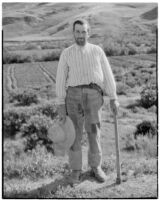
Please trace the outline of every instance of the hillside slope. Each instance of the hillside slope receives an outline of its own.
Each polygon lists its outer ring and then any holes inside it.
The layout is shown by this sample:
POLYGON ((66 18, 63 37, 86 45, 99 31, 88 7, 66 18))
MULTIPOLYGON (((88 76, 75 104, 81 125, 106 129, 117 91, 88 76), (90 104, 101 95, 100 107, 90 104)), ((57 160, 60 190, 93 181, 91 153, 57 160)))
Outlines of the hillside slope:
POLYGON ((46 39, 53 39, 66 38, 66 39, 71 37, 71 25, 74 19, 81 17, 88 19, 92 27, 92 38, 100 38, 104 38, 107 34, 112 35, 123 34, 128 31, 130 35, 130 32, 134 34, 138 28, 141 31, 147 31, 151 30, 155 26, 157 26, 157 3, 114 3, 116 4, 110 3, 3 3, 2 8, 3 13, 2 14, 3 19, 2 19, 4 35, 4 40, 21 40, 46 39))

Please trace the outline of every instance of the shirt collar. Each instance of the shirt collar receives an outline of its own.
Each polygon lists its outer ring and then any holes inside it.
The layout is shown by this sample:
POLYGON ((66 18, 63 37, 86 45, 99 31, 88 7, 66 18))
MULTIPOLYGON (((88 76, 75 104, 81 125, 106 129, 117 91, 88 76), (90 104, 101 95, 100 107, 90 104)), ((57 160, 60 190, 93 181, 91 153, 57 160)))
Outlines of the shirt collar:
POLYGON ((89 45, 88 41, 84 46, 80 46, 75 43, 76 50, 83 51, 87 49, 89 45))

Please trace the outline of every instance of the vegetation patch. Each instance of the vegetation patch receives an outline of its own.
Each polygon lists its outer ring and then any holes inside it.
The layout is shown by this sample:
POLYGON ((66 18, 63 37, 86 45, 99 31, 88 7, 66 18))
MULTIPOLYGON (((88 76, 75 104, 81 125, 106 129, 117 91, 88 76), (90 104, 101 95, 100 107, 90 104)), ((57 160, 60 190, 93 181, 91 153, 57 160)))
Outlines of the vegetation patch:
POLYGON ((39 103, 38 95, 34 92, 36 91, 34 91, 30 89, 31 90, 27 90, 17 89, 19 90, 14 90, 10 95, 10 102, 15 102, 18 104, 16 105, 23 106, 30 106, 31 104, 35 104, 39 103))
MULTIPOLYGON (((5 143, 5 147, 4 154, 5 152, 4 169, 4 177, 7 179, 14 179, 12 178, 20 179, 27 178, 32 180, 36 180, 40 178, 50 177, 55 175, 59 173, 59 174, 63 174, 68 168, 66 164, 63 159, 58 159, 52 154, 47 152, 45 148, 41 146, 37 146, 37 148, 27 153, 22 152, 19 154, 15 154, 15 151, 11 151, 10 152, 11 148, 7 149, 9 144, 11 145, 12 144, 13 145, 13 143, 5 143)), ((12 150, 16 148, 12 147, 12 150)))
POLYGON ((140 99, 141 106, 143 106, 145 108, 149 108, 154 105, 158 106, 157 105, 157 96, 156 85, 153 83, 151 83, 145 86, 144 87, 141 92, 141 101, 140 99))
POLYGON ((24 107, 25 106, 13 107, 9 107, 4 110, 3 115, 3 133, 4 137, 15 137, 20 131, 23 125, 24 124, 28 123, 28 120, 35 115, 42 116, 42 119, 44 116, 44 120, 46 119, 45 117, 47 117, 47 119, 52 120, 57 119, 57 112, 56 107, 53 102, 47 102, 45 103, 44 103, 36 105, 24 107))
POLYGON ((25 123, 23 124, 21 128, 22 136, 26 138, 27 139, 26 144, 25 151, 31 150, 36 148, 37 145, 42 145, 46 147, 46 149, 54 154, 53 143, 48 137, 48 130, 50 126, 54 123, 50 118, 44 115, 33 115, 35 116, 31 116, 29 120, 25 123))
POLYGON ((140 123, 136 126, 137 130, 134 132, 134 136, 136 139, 138 135, 144 135, 142 136, 146 135, 151 136, 157 135, 157 131, 156 122, 146 121, 146 120, 141 123, 140 123))

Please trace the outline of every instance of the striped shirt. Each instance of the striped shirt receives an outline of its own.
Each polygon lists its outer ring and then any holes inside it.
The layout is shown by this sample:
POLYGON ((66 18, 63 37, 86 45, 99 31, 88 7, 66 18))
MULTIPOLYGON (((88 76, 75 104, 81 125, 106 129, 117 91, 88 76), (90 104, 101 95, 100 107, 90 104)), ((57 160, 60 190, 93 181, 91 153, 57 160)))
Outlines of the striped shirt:
POLYGON ((105 93, 109 95, 110 99, 117 99, 116 90, 116 85, 112 71, 110 65, 104 52, 99 46, 89 43, 86 44, 86 45, 82 47, 75 44, 63 50, 62 54, 61 54, 58 66, 56 80, 56 97, 57 95, 56 101, 57 105, 65 103, 66 93, 68 86, 76 86, 86 84, 95 83, 100 86, 105 93))

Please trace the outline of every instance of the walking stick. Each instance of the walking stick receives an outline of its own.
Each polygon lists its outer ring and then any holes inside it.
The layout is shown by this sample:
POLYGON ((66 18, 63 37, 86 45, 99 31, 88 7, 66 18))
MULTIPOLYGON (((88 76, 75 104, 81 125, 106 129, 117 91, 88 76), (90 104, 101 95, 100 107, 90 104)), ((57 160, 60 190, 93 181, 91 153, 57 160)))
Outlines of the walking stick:
POLYGON ((115 133, 115 137, 116 151, 116 160, 117 174, 116 183, 119 184, 121 183, 121 177, 120 162, 120 156, 119 145, 119 141, 118 128, 117 115, 118 114, 114 113, 114 119, 115 133))

